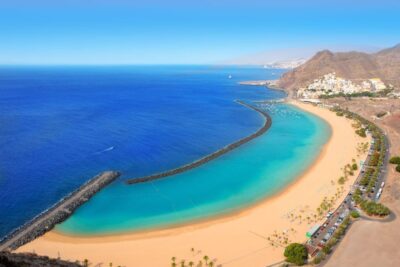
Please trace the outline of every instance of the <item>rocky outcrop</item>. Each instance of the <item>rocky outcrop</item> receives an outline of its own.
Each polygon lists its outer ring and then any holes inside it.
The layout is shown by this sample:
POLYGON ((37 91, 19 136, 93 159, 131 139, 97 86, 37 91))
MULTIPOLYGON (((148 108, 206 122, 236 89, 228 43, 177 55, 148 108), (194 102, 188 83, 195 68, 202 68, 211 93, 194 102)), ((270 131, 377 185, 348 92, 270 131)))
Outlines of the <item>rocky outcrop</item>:
POLYGON ((35 254, 31 253, 20 253, 0 252, 0 267, 79 267, 83 266, 78 263, 74 263, 57 259, 52 259, 48 257, 44 256, 39 256, 35 254))
POLYGON ((44 256, 39 256, 35 254, 31 253, 20 253, 0 252, 0 267, 79 267, 83 266, 76 262, 71 262, 65 261, 58 259, 52 259, 48 257, 44 256))

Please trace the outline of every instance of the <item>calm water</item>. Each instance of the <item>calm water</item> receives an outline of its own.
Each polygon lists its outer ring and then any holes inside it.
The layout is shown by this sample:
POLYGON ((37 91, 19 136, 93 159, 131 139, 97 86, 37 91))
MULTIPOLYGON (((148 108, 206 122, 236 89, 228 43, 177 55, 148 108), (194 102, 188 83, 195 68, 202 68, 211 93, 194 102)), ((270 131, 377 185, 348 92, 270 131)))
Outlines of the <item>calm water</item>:
POLYGON ((203 167, 173 178, 145 185, 125 186, 123 180, 173 168, 197 159, 253 132, 261 126, 262 120, 257 113, 233 102, 236 98, 249 101, 283 97, 282 93, 260 87, 240 86, 236 82, 244 80, 277 78, 282 71, 251 67, 245 68, 218 68, 203 66, 138 66, 134 67, 0 67, 0 237, 25 222, 98 173, 109 169, 122 171, 124 176, 84 206, 68 221, 58 228, 68 232, 87 233, 111 232, 120 229, 136 229, 177 222, 180 215, 187 219, 228 211, 234 206, 245 205, 279 188, 292 179, 301 168, 301 163, 308 162, 323 141, 319 139, 324 131, 316 127, 322 123, 313 117, 284 106, 277 106, 276 110, 286 110, 294 116, 276 112, 270 133, 231 154, 203 167), (261 180, 261 174, 270 174, 280 161, 292 164, 282 172, 261 180), (290 128, 292 118, 298 120, 297 129, 290 128), (309 151, 309 155, 297 157, 299 151, 309 151), (262 146, 271 155, 265 155, 258 150, 262 146), (257 192, 259 185, 267 186, 263 192, 257 192), (235 169, 239 175, 228 177, 235 169), (245 195, 246 190, 252 196, 247 199, 245 195), (249 170, 249 165, 254 165, 254 172, 249 170), (226 173, 227 166, 233 170, 226 173), (145 204, 149 209, 141 209, 145 204))
POLYGON ((65 233, 82 235, 115 233, 123 231, 142 230, 157 227, 161 227, 226 213, 242 208, 276 192, 295 179, 297 175, 308 167, 318 153, 330 134, 330 129, 324 121, 287 105, 276 105, 272 106, 264 105, 272 114, 273 124, 269 131, 260 137, 217 159, 187 172, 164 179, 145 184, 127 185, 116 183, 105 189, 84 205, 71 217, 65 222, 56 228, 65 233))

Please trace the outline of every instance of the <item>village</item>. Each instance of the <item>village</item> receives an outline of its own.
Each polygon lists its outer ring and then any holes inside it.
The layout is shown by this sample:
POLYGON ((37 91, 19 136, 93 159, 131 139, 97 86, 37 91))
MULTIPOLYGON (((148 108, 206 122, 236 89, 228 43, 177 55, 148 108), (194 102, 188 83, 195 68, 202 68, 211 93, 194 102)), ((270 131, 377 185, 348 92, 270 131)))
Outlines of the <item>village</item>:
POLYGON ((332 97, 342 95, 347 95, 351 96, 356 94, 369 93, 378 93, 388 89, 389 90, 393 89, 393 85, 387 85, 379 78, 374 78, 363 80, 359 80, 355 81, 349 80, 336 76, 335 72, 327 74, 318 79, 316 79, 305 88, 300 88, 297 93, 297 98, 314 99, 328 97, 332 97))

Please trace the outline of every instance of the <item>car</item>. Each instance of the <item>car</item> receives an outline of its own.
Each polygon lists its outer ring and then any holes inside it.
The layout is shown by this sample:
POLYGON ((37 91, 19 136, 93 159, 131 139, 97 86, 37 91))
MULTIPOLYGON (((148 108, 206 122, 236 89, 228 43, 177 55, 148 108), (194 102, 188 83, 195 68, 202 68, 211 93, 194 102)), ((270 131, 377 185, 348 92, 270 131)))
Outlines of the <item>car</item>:
POLYGON ((322 240, 322 241, 326 242, 330 239, 331 235, 332 234, 327 233, 322 240))

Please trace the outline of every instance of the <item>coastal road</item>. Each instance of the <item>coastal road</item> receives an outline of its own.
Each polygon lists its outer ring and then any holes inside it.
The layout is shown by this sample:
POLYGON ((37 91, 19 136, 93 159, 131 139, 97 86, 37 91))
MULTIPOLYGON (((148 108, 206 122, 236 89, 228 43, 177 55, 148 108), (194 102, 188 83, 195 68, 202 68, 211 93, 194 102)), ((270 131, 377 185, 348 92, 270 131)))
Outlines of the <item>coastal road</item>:
POLYGON ((59 217, 63 214, 71 214, 78 205, 75 204, 79 203, 84 203, 95 193, 99 191, 100 189, 114 180, 119 176, 119 173, 111 171, 107 171, 95 177, 69 196, 61 200, 54 206, 43 213, 34 219, 29 223, 23 226, 12 234, 0 244, 0 251, 16 249, 15 244, 20 243, 17 247, 39 236, 31 236, 37 233, 43 234, 53 228, 55 219, 59 217), (38 229, 43 227, 42 231, 38 230, 38 229))

